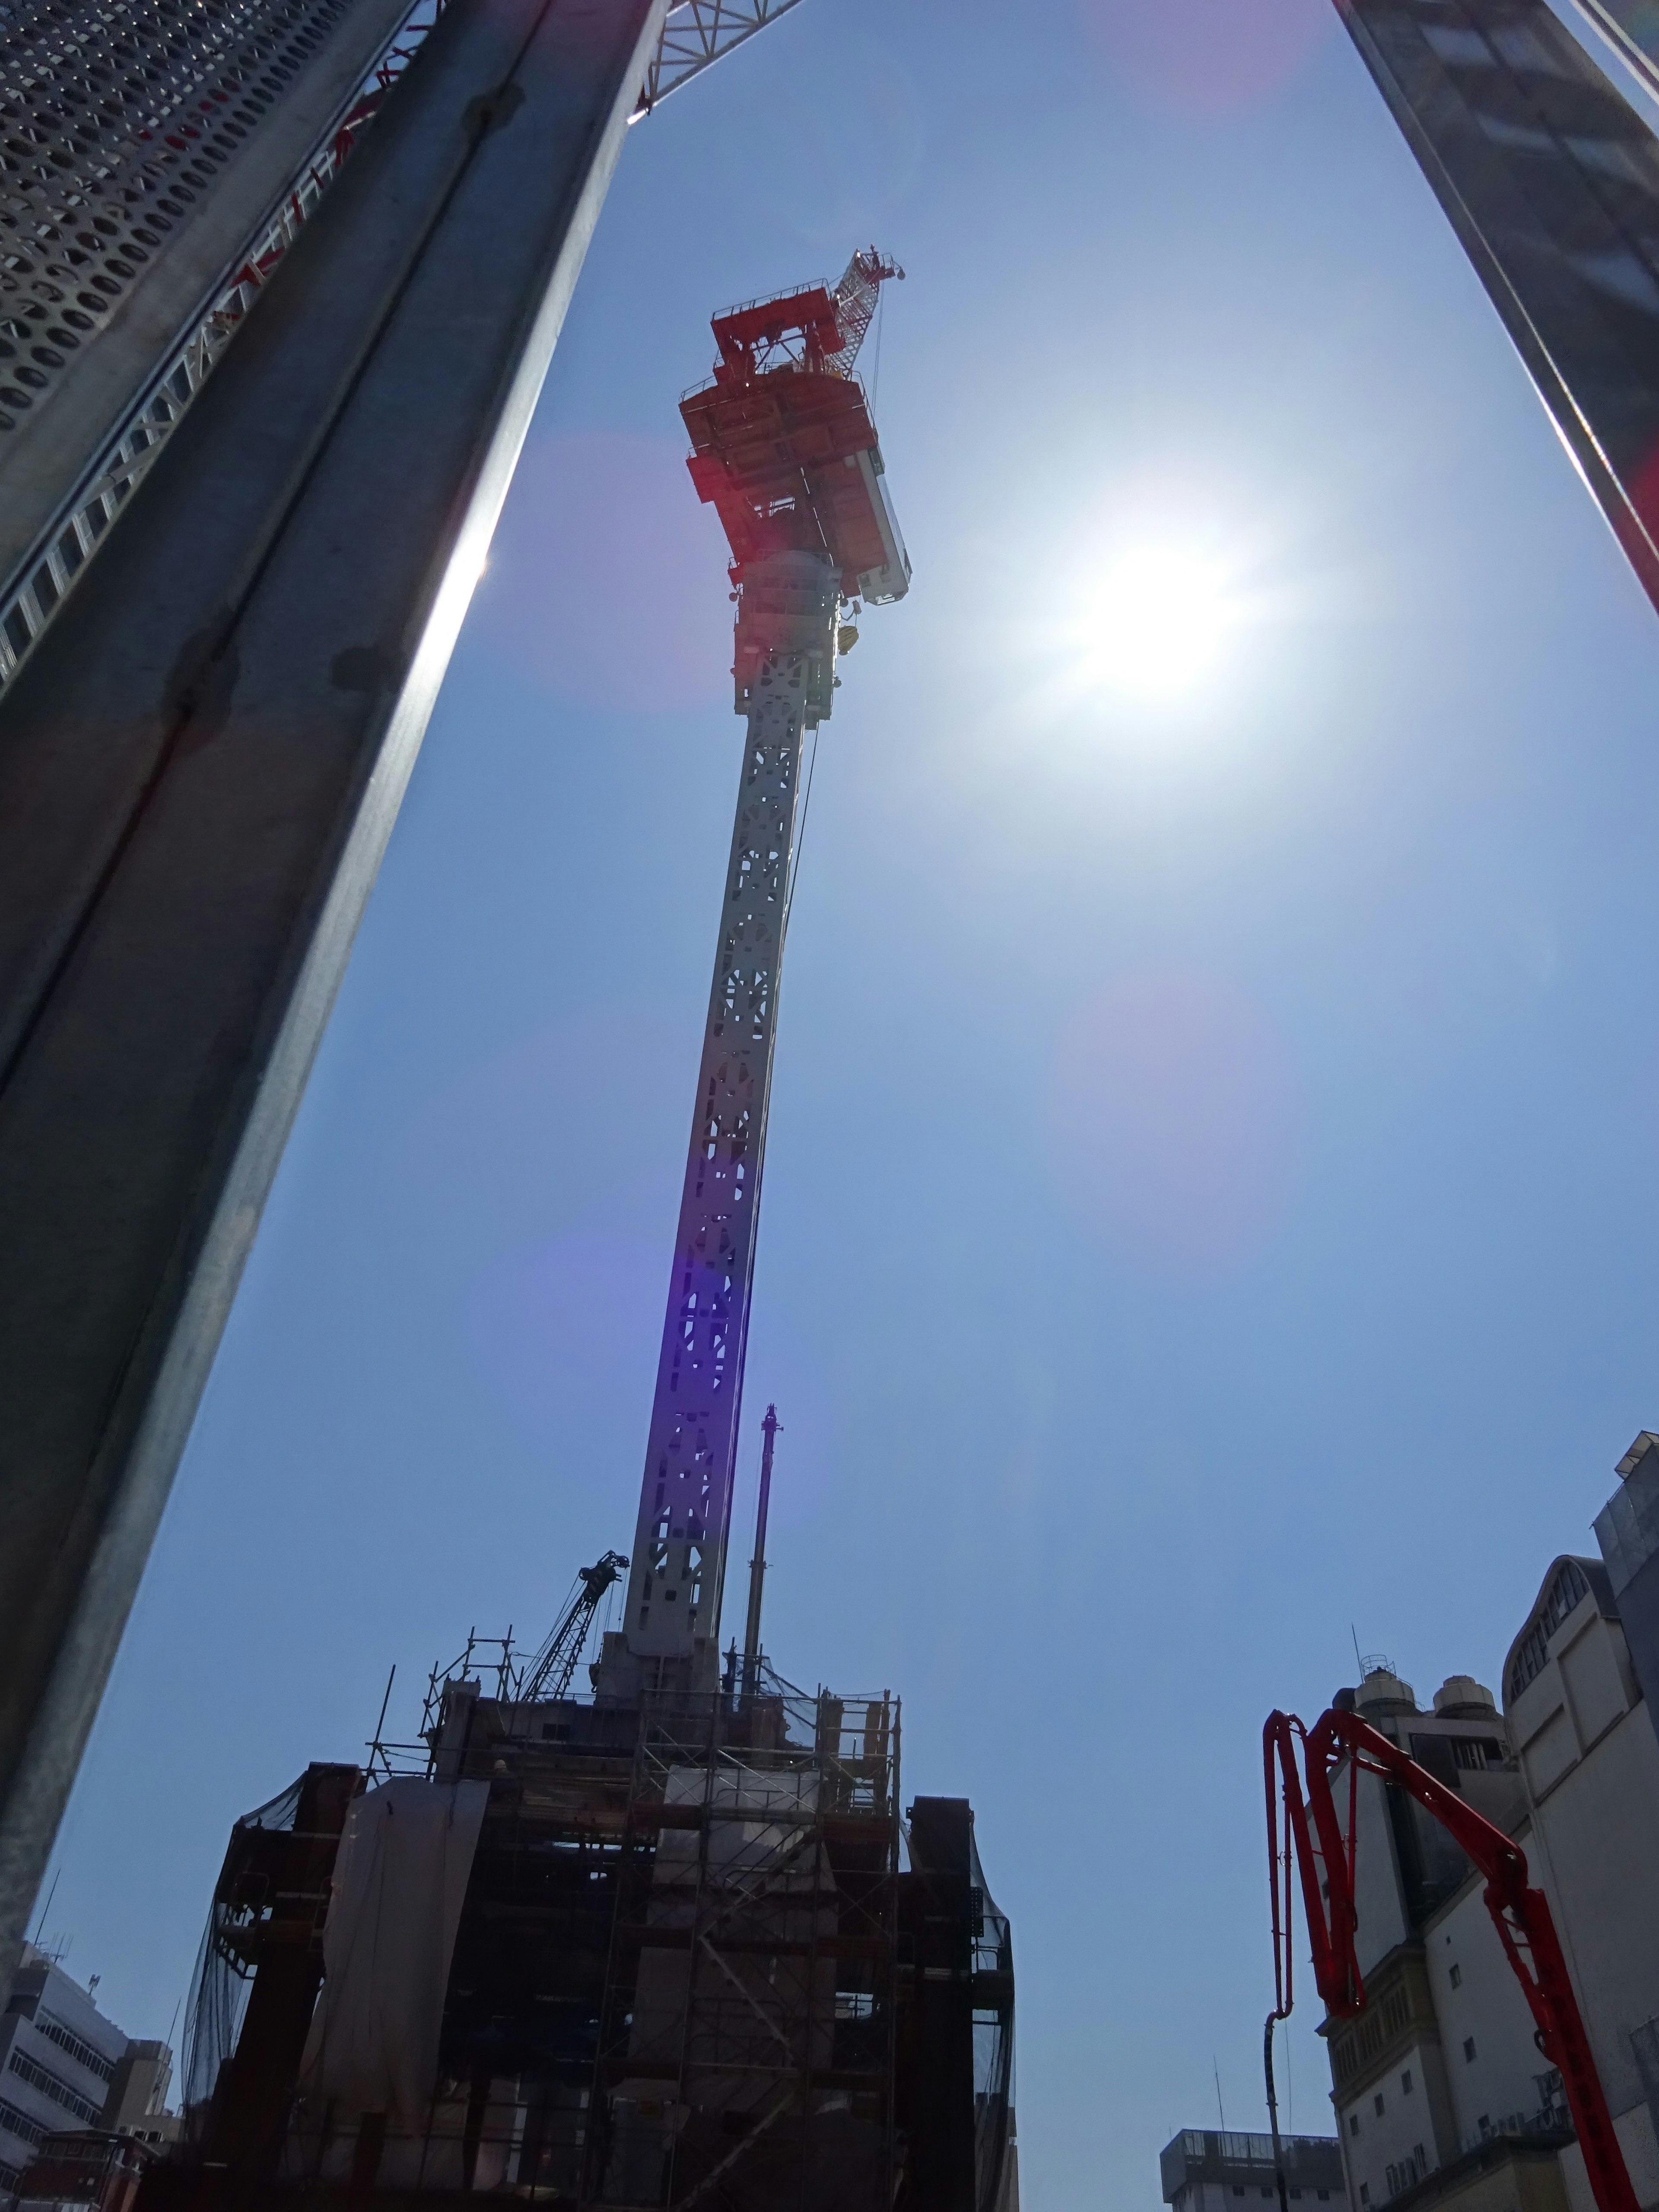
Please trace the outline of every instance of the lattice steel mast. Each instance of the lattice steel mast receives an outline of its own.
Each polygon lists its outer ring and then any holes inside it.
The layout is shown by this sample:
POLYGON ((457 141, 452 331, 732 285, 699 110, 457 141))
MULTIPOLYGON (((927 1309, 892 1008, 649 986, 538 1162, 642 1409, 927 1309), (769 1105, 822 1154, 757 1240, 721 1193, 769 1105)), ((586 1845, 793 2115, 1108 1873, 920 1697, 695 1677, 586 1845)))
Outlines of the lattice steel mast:
POLYGON ((695 449, 689 465, 701 496, 716 505, 731 544, 737 594, 735 703, 748 728, 651 1421, 623 1629, 608 1638, 596 1680, 600 1698, 631 1698, 642 1689, 713 1689, 718 1679, 720 1623, 785 927, 799 817, 803 743, 830 712, 837 653, 857 636, 841 623, 843 601, 891 602, 908 590, 908 563, 884 488, 880 450, 853 366, 882 282, 903 273, 872 249, 857 254, 834 293, 820 283, 732 311, 712 324, 721 358, 714 380, 681 404, 695 449))

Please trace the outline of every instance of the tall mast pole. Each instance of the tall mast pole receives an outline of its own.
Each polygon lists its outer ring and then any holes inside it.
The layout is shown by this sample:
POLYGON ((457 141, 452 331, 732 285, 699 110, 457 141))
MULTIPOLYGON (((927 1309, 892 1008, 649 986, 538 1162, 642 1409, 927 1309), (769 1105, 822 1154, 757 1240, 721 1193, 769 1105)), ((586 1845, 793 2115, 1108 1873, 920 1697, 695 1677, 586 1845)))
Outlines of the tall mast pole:
POLYGON ((774 1048, 786 906, 798 828, 802 745, 829 707, 840 598, 837 574, 823 556, 786 550, 753 563, 741 592, 737 631, 738 665, 750 665, 744 761, 651 1420, 625 1618, 626 1650, 641 1666, 621 1691, 712 1691, 718 1678, 718 1642, 774 1048))
MULTIPOLYGON (((908 591, 910 568, 883 480, 884 470, 861 387, 848 373, 875 288, 899 270, 872 248, 836 290, 811 286, 735 309, 713 321, 720 357, 712 380, 680 402, 694 449, 687 465, 700 496, 716 506, 731 545, 736 601, 733 709, 746 720, 740 780, 622 1629, 606 1638, 593 1682, 600 1701, 628 1705, 641 1696, 713 1693, 720 1681, 719 1638, 784 940, 799 823, 805 740, 831 712, 837 655, 858 634, 840 620, 844 599, 889 604, 908 591)), ((769 1408, 765 1465, 769 1474, 775 1415, 769 1408)), ((757 1634, 758 1584, 751 1601, 750 1641, 757 1634)))
POLYGON ((775 1437, 780 1427, 774 1406, 769 1403, 762 1425, 763 1439, 759 1485, 754 1554, 750 1563, 750 1575, 744 1654, 744 1687, 751 1695, 756 1686, 760 1651, 760 1625, 764 1575, 766 1569, 765 1550, 775 1437))

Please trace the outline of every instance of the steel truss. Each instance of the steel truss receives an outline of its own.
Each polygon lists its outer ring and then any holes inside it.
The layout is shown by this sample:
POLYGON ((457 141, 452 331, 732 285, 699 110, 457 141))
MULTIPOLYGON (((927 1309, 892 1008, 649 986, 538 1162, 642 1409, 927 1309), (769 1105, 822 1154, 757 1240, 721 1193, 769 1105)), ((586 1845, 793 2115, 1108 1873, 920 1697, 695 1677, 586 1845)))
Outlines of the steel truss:
POLYGON ((730 0, 684 0, 670 11, 656 56, 641 95, 640 113, 648 113, 659 101, 797 5, 800 0, 743 0, 743 4, 732 4, 730 0))

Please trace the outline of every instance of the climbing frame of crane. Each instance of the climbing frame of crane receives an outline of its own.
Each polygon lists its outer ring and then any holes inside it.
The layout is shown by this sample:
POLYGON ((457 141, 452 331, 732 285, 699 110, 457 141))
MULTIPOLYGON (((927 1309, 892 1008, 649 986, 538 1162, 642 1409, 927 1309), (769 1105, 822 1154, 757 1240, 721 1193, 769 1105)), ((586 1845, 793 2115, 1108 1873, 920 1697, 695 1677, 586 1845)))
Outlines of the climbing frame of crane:
POLYGON ((878 441, 854 363, 872 321, 881 283, 904 276, 896 264, 872 247, 857 252, 834 291, 818 283, 739 307, 714 319, 712 327, 720 356, 713 379, 684 397, 680 410, 695 448, 687 465, 702 500, 715 506, 732 551, 732 581, 741 588, 750 564, 764 554, 791 550, 826 555, 836 568, 842 596, 884 605, 902 598, 908 588, 909 564, 887 491, 878 441))

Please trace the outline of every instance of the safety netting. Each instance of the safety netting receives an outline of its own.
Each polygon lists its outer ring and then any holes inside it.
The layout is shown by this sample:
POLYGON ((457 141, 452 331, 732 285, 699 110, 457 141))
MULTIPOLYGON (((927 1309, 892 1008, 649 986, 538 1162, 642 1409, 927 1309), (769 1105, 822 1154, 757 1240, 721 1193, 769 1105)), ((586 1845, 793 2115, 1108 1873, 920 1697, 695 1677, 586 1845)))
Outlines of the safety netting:
POLYGON ((186 2008, 182 2069, 185 2141, 198 2144, 204 2133, 222 2068, 235 2049, 250 1994, 255 1957, 252 1939, 274 1903, 273 1869, 264 1838, 292 1832, 296 1826, 304 1777, 276 1797, 238 1820, 234 1826, 198 1952, 186 2008))

